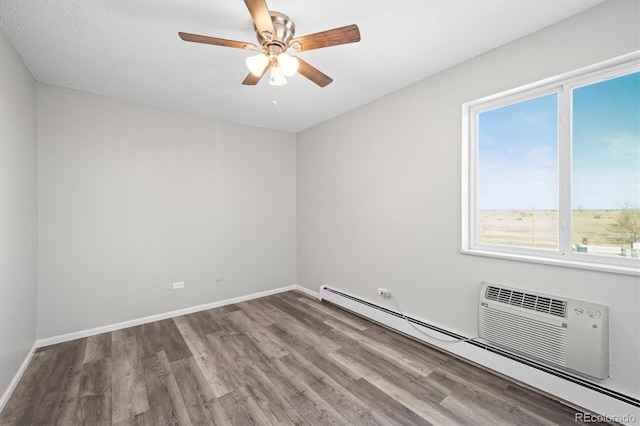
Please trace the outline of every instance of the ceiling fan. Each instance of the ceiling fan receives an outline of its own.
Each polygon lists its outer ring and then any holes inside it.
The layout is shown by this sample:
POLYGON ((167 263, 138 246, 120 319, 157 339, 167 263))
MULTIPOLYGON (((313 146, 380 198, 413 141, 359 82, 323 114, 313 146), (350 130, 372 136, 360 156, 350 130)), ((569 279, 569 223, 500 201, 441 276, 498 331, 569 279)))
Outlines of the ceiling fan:
POLYGON ((276 86, 286 84, 286 77, 291 76, 298 72, 321 87, 325 87, 334 80, 306 62, 299 58, 290 56, 285 52, 289 49, 298 52, 356 42, 360 41, 360 33, 357 25, 353 24, 300 37, 294 38, 295 26, 292 20, 287 16, 279 12, 269 11, 265 0, 244 0, 254 22, 254 27, 259 45, 249 43, 181 32, 178 33, 180 38, 185 41, 237 48, 260 52, 256 55, 247 58, 246 62, 250 72, 241 84, 246 85, 256 85, 267 71, 271 70, 269 83, 276 86))

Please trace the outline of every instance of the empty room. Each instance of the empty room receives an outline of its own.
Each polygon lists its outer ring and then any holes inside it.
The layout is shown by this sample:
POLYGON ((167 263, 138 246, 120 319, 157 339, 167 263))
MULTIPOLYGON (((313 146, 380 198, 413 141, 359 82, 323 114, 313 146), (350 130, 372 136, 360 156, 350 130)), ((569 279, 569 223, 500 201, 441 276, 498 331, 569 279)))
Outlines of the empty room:
POLYGON ((316 0, 128 0, 0 0, 0 425, 269 425, 407 425, 638 424, 640 420, 640 2, 633 0, 316 0))

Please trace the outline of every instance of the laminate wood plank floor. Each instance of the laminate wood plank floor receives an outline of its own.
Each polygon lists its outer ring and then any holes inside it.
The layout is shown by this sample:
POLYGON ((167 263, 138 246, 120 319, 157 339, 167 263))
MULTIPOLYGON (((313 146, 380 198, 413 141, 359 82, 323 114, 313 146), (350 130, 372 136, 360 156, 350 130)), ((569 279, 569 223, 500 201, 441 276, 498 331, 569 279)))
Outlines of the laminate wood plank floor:
POLYGON ((0 416, 0 425, 273 425, 573 425, 576 411, 571 408, 437 350, 297 291, 291 291, 258 299, 103 334, 39 349, 0 416))

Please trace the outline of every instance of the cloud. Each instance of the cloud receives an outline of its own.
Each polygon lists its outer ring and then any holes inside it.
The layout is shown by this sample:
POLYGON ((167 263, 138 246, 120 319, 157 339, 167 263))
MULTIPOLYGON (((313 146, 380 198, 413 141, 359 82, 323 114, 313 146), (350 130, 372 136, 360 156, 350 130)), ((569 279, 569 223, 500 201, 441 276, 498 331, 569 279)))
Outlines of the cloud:
POLYGON ((539 167, 546 168, 557 168, 557 151, 556 147, 551 146, 547 145, 536 145, 526 152, 526 156, 530 164, 534 164, 539 167))
POLYGON ((640 135, 629 132, 625 132, 612 135, 609 137, 604 139, 603 142, 606 146, 605 153, 609 158, 615 161, 630 161, 635 165, 640 166, 640 135))

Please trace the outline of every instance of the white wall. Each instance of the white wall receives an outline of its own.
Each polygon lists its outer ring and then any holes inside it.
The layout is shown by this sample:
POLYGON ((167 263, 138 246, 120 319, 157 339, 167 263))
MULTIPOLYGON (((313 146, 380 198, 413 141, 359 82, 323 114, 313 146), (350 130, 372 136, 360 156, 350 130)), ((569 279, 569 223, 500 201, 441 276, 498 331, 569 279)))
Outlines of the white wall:
POLYGON ((603 303, 611 307, 611 376, 604 385, 638 397, 640 393, 640 285, 638 277, 463 255, 459 253, 461 237, 461 117, 462 103, 640 49, 639 2, 612 0, 544 30, 494 50, 365 106, 298 134, 297 174, 298 222, 298 284, 313 290, 323 283, 379 304, 386 303, 376 296, 377 287, 389 288, 408 314, 468 336, 475 336, 478 294, 482 280, 603 303))
POLYGON ((37 289, 37 251, 38 229, 36 83, 18 55, 10 44, 4 32, 0 28, 0 398, 36 341, 37 289))
POLYGON ((295 135, 182 113, 38 83, 38 135, 39 139, 41 228, 38 338, 44 338, 111 324, 280 287, 295 283, 296 254, 295 135), (178 281, 185 281, 185 289, 173 291, 171 284, 178 281), (215 282, 217 274, 225 277, 221 283, 215 282))

